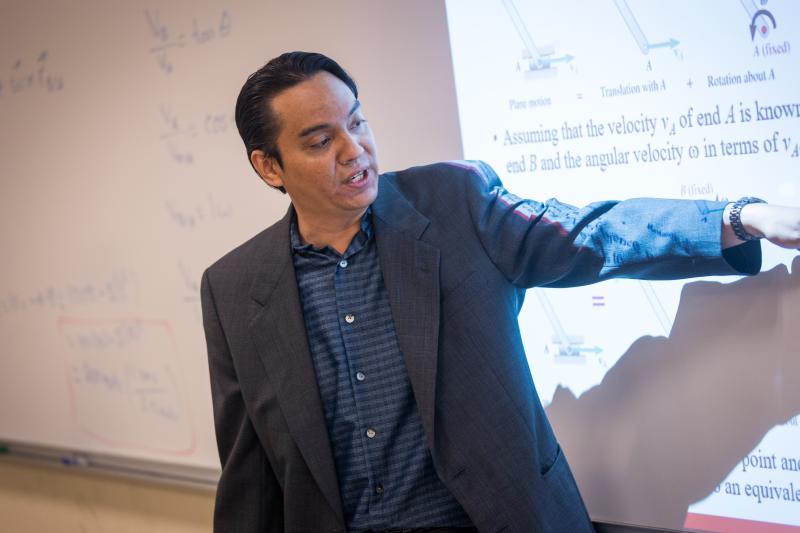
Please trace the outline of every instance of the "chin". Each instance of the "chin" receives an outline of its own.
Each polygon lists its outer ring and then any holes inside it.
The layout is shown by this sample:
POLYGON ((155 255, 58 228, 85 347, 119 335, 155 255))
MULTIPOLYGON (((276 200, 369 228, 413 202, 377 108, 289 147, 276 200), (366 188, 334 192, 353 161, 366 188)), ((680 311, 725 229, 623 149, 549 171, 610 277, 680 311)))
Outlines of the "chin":
POLYGON ((378 180, 379 178, 377 173, 370 167, 370 175, 368 184, 365 187, 359 194, 358 197, 359 202, 363 199, 368 198, 368 200, 363 200, 367 202, 366 205, 370 204, 374 201, 377 196, 378 192, 378 180))
POLYGON ((372 182, 364 193, 369 196, 369 201, 367 205, 371 205, 376 199, 378 194, 378 176, 376 173, 373 183, 372 182))

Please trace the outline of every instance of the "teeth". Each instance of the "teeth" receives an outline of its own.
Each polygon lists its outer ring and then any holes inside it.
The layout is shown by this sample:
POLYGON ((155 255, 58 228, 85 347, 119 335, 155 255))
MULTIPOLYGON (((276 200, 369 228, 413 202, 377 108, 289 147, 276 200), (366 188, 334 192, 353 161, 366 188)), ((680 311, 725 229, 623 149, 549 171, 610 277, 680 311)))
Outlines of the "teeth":
POLYGON ((351 178, 351 182, 357 182, 363 179, 365 175, 365 171, 362 171, 355 175, 351 178))

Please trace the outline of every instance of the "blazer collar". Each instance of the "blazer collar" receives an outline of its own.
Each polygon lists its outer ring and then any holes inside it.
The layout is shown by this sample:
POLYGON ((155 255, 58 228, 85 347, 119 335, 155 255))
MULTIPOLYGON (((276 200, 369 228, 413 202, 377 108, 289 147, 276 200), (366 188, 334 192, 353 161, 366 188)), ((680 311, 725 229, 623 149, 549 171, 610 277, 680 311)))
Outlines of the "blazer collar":
POLYGON ((381 268, 390 303, 399 346, 403 356, 431 451, 434 444, 435 389, 437 368, 440 301, 439 272, 439 249, 421 240, 430 223, 428 219, 416 210, 387 177, 382 177, 379 186, 379 194, 373 206, 373 220, 381 268))
POLYGON ((260 272, 255 276, 250 295, 258 304, 250 322, 250 333, 271 385, 275 388, 281 410, 291 434, 315 481, 342 523, 344 518, 338 481, 314 368, 310 354, 292 259, 289 232, 292 210, 291 206, 285 216, 266 231, 255 256, 261 263, 260 272))
POLYGON ((392 174, 380 176, 378 196, 373 204, 373 215, 380 220, 385 230, 389 230, 404 233, 415 239, 420 238, 429 225, 429 220, 415 209, 407 199, 399 192, 391 181, 392 174))

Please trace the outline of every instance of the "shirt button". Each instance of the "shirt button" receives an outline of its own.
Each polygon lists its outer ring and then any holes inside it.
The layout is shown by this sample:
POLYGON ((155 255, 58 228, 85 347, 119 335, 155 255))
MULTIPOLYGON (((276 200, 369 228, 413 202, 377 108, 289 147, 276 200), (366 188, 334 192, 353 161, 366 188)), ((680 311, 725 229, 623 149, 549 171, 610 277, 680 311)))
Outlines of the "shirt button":
POLYGON ((371 439, 375 437, 376 436, 376 432, 373 428, 369 428, 366 432, 366 436, 371 439))
POLYGON ((345 320, 348 324, 352 324, 355 320, 355 316, 352 314, 349 314, 345 315, 345 320))
POLYGON ((339 263, 339 265, 341 268, 345 268, 348 266, 348 262, 346 259, 342 259, 339 263))
POLYGON ((375 492, 380 495, 381 494, 384 492, 384 488, 382 484, 378 484, 375 488, 375 492))
POLYGON ((357 372, 356 375, 356 379, 359 381, 364 381, 366 376, 365 375, 363 372, 357 372))

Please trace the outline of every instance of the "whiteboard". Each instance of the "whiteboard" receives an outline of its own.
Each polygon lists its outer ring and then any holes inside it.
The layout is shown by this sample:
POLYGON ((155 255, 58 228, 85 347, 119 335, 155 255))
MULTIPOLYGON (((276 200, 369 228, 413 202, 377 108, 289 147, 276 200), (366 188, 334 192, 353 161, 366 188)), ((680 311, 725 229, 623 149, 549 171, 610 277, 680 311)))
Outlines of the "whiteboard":
POLYGON ((117 463, 135 471, 142 462, 218 472, 198 285, 203 268, 283 215, 288 198, 262 184, 250 167, 233 119, 235 98, 246 77, 270 58, 290 49, 318 50, 338 59, 360 84, 365 112, 385 149, 381 157, 384 169, 461 156, 443 4, 438 2, 325 2, 220 1, 203 3, 142 1, 112 2, 83 1, 79 8, 64 2, 4 2, 0 8, 0 168, 0 246, 3 258, 0 280, 0 444, 27 451, 32 446, 117 463), (421 74, 441 89, 423 94, 416 83, 421 74), (426 116, 426 128, 420 133, 418 116, 426 116), (401 100, 420 114, 408 113, 401 100))

